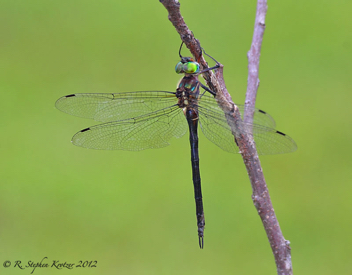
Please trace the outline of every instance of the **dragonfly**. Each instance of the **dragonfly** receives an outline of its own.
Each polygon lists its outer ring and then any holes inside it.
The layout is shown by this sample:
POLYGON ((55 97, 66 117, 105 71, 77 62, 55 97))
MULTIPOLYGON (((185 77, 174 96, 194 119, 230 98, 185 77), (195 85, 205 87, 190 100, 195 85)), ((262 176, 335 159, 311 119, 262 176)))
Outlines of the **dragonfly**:
MULTIPOLYGON (((201 70, 199 63, 190 57, 183 57, 181 53, 182 43, 179 52, 180 59, 175 68, 176 73, 184 75, 177 85, 176 92, 166 91, 150 91, 107 93, 78 93, 64 96, 56 101, 56 107, 60 110, 71 115, 95 120, 103 123, 81 130, 73 136, 72 141, 74 145, 92 149, 113 150, 125 150, 136 151, 163 147, 168 146, 172 137, 179 138, 186 133, 188 127, 191 152, 191 161, 196 211, 199 247, 204 248, 204 233, 205 223, 199 163, 198 140, 198 124, 206 137, 217 146, 230 153, 240 153, 239 149, 235 141, 233 132, 227 122, 226 115, 219 107, 215 99, 217 95, 199 81, 198 76, 206 71, 213 70, 219 67, 219 63, 202 49, 202 52, 216 62, 215 66, 201 70)), ((255 141, 256 147, 259 154, 276 154, 294 152, 298 147, 292 138, 279 131, 275 130, 275 120, 263 110, 255 109, 252 124, 243 123, 241 130, 252 135, 255 141)), ((237 105, 243 118, 244 105, 237 105)))

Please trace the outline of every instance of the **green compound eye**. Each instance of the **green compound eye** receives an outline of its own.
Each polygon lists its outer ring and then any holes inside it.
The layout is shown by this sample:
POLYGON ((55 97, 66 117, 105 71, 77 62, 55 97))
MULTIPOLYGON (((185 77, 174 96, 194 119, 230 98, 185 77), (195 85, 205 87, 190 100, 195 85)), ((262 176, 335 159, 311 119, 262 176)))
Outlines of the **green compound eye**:
POLYGON ((199 70, 199 64, 196 62, 188 62, 183 65, 183 71, 188 74, 190 74, 197 73, 199 70))
POLYGON ((179 74, 183 73, 183 65, 185 65, 181 62, 178 62, 175 68, 176 73, 179 74))

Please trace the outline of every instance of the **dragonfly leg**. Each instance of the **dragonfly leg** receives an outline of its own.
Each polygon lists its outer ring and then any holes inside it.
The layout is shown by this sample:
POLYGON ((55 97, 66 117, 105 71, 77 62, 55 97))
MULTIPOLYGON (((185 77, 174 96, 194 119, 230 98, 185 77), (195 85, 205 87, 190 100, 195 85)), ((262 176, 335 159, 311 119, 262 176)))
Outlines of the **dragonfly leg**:
POLYGON ((215 66, 208 68, 205 69, 199 72, 198 74, 201 74, 205 72, 219 68, 220 66, 221 65, 217 64, 215 66))
POLYGON ((205 69, 198 73, 204 73, 204 72, 216 69, 220 67, 220 63, 215 59, 211 56, 206 53, 204 49, 204 48, 201 47, 203 53, 212 59, 216 64, 215 66, 208 68, 205 69))
POLYGON ((199 82, 201 87, 206 91, 207 91, 215 97, 216 93, 211 90, 206 86, 200 82, 199 82))
POLYGON ((220 65, 220 63, 214 58, 205 52, 204 48, 201 47, 202 50, 204 54, 211 58, 216 64, 216 67, 219 67, 220 65))

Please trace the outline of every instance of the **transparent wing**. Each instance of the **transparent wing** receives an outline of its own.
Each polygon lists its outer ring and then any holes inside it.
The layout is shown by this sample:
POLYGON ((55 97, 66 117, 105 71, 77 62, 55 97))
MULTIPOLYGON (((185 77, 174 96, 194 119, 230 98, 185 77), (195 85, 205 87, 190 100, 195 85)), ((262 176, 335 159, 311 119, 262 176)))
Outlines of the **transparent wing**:
MULTIPOLYGON (((199 109, 199 120, 202 131, 207 138, 215 144, 224 150, 233 153, 238 153, 239 149, 234 141, 231 129, 227 122, 224 112, 217 105, 212 104, 210 109, 208 102, 207 104, 203 104, 203 97, 199 102, 198 111, 199 109)), ((272 128, 256 124, 243 124, 243 131, 247 133, 253 132, 254 141, 255 141, 258 153, 262 155, 267 154, 278 154, 292 152, 296 150, 297 146, 293 139, 286 135, 272 128)), ((263 113, 255 112, 258 116, 262 116, 263 113)), ((265 119, 264 120, 269 122, 269 120, 265 119)))
POLYGON ((293 152, 297 150, 297 146, 295 142, 292 138, 281 132, 271 128, 263 127, 259 125, 248 125, 248 124, 244 126, 247 128, 247 132, 250 132, 250 128, 253 127, 253 135, 257 150, 260 155, 280 154, 293 152))
POLYGON ((160 91, 143 91, 141 92, 107 93, 85 93, 73 94, 62 97, 56 101, 56 107, 60 110, 71 115, 80 117, 93 119, 102 122, 107 122, 117 120, 121 120, 141 116, 168 107, 172 106, 178 102, 174 92, 160 91))
POLYGON ((73 144, 86 148, 116 150, 114 149, 136 151, 152 148, 160 148, 169 145, 169 140, 173 137, 179 138, 184 135, 187 130, 187 123, 182 111, 177 105, 175 105, 149 114, 133 118, 106 123, 94 126, 83 130, 75 134, 72 140, 73 144))
MULTIPOLYGON (((275 120, 267 113, 264 111, 259 109, 255 109, 254 112, 253 120, 253 124, 256 124, 264 126, 270 128, 275 128, 276 126, 275 120)), ((214 97, 206 95, 201 95, 199 101, 199 105, 214 112, 219 114, 219 115, 223 114, 223 111, 218 107, 218 103, 216 101, 214 97)), ((244 105, 236 104, 241 114, 242 119, 243 119, 244 107, 244 105)))

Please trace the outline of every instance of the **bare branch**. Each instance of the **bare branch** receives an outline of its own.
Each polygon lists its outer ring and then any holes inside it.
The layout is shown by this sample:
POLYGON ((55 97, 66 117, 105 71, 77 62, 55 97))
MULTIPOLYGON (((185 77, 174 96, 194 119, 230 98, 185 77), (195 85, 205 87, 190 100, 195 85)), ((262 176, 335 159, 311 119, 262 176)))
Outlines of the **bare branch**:
MULTIPOLYGON (((261 218, 271 246, 275 259, 278 275, 292 274, 292 266, 289 242, 284 239, 272 205, 258 156, 252 136, 245 134, 245 131, 241 131, 244 126, 239 112, 237 106, 233 103, 230 95, 227 90, 223 76, 223 65, 220 63, 220 68, 215 70, 215 74, 211 71, 202 74, 210 89, 216 93, 216 100, 225 113, 228 123, 231 128, 236 141, 239 148, 249 176, 253 191, 252 199, 257 210, 261 218)), ((254 33, 251 49, 248 53, 249 65, 248 83, 245 106, 244 123, 252 123, 253 117, 256 95, 259 84, 259 80, 258 76, 260 52, 265 26, 265 18, 267 7, 266 0, 258 0, 254 33)), ((189 30, 180 13, 180 3, 176 0, 159 0, 169 12, 169 19, 172 23, 177 31, 180 35, 181 39, 186 45, 203 69, 208 67, 208 66, 202 55, 200 44, 194 37, 191 31, 189 30)))
MULTIPOLYGON (((292 271, 291 250, 289 241, 285 240, 276 217, 264 177, 256 150, 255 150, 253 155, 242 154, 248 172, 252 187, 253 192, 252 197, 255 206, 261 218, 271 246, 275 259, 278 274, 283 275, 293 274, 292 271)), ((258 0, 257 5, 256 16, 253 37, 251 47, 247 55, 248 57, 248 79, 245 106, 244 121, 246 123, 252 123, 255 106, 256 97, 259 84, 259 67, 260 53, 265 27, 265 19, 267 8, 267 0, 258 0)))

